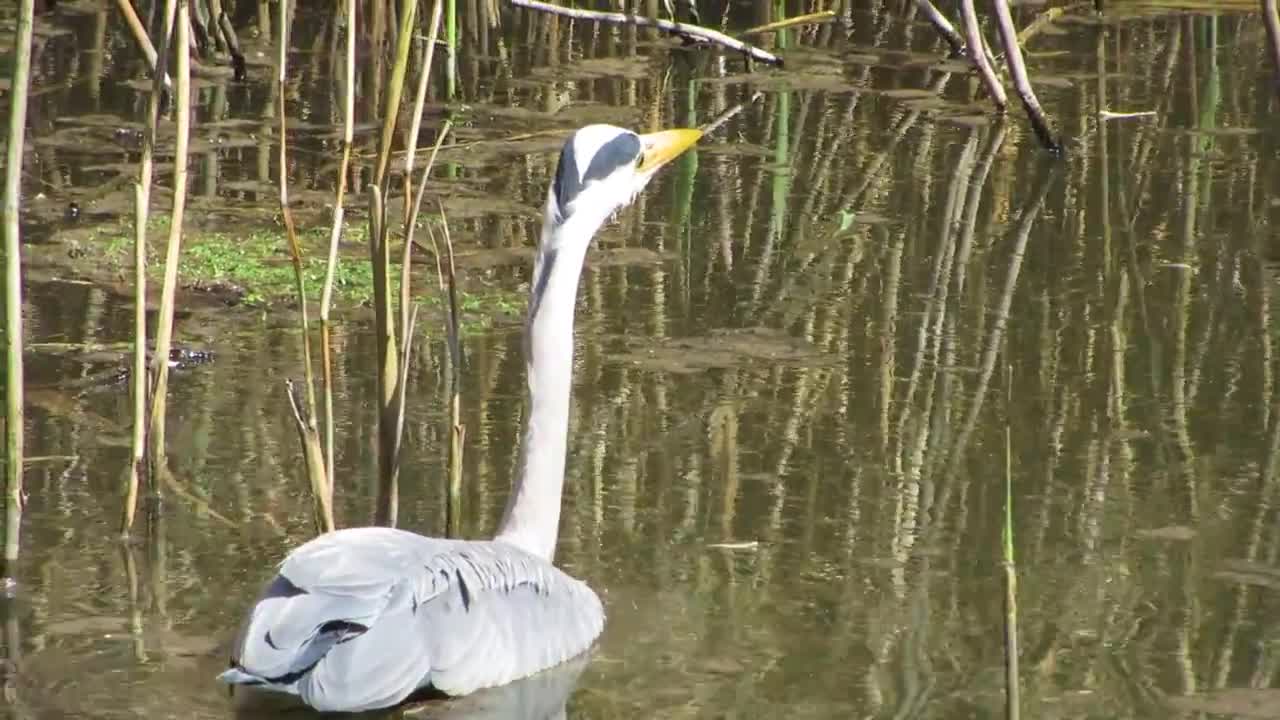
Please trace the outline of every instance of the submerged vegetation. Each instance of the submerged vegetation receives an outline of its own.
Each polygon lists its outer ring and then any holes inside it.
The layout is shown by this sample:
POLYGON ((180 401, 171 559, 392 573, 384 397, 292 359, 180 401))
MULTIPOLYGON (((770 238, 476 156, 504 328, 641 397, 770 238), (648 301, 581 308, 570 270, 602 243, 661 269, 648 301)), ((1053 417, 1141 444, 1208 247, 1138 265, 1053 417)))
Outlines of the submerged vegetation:
MULTIPOLYGON (((282 230, 273 228, 243 229, 237 233, 189 227, 185 234, 182 261, 183 289, 229 305, 261 308, 296 305, 295 279, 282 230)), ((128 228, 108 225, 79 233, 74 244, 76 258, 55 262, 65 264, 87 279, 106 282, 124 275, 132 262, 133 239, 128 228)), ((459 302, 464 314, 461 326, 466 333, 517 319, 523 310, 524 292, 518 287, 487 283, 472 277, 473 282, 461 288, 459 302)), ((358 247, 344 250, 335 271, 333 299, 339 307, 372 306, 373 282, 366 251, 358 247)), ((298 235, 305 253, 303 264, 309 301, 319 301, 326 279, 325 249, 329 238, 329 229, 311 228, 298 235)), ((343 230, 347 244, 363 245, 366 231, 363 222, 353 222, 343 230)), ((431 287, 435 280, 435 267, 423 262, 414 267, 421 287, 431 287)), ((438 293, 423 293, 418 300, 428 307, 443 307, 448 299, 438 293)), ((163 217, 150 222, 152 230, 162 236, 169 226, 163 217)), ((163 278, 158 265, 148 262, 148 275, 153 279, 163 278)), ((159 258, 160 248, 150 246, 148 260, 159 258)), ((393 292, 398 292, 399 276, 391 278, 393 292)), ((56 249, 46 255, 59 255, 64 251, 56 249)))

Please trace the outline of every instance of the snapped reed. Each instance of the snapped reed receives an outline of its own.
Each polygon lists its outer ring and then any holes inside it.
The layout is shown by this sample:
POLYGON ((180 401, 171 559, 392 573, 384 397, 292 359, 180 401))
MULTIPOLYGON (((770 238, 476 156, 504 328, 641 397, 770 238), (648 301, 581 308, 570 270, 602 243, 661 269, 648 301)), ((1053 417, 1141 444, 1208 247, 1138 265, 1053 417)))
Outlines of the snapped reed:
POLYGON ((318 533, 333 532, 335 526, 329 478, 326 472, 326 457, 321 445, 317 422, 314 368, 311 356, 309 317, 301 249, 288 200, 287 127, 287 60, 290 24, 289 2, 279 2, 278 7, 278 21, 277 90, 279 127, 278 190, 279 204, 286 231, 294 273, 299 306, 299 318, 304 366, 306 405, 301 407, 291 382, 286 388, 304 455, 306 471, 313 500, 315 525, 318 533))
POLYGON ((447 295, 449 310, 445 321, 450 369, 449 378, 449 440, 447 464, 448 468, 448 481, 446 487, 446 533, 448 537, 460 537, 462 533, 461 520, 462 511, 461 496, 462 472, 465 437, 465 426, 461 421, 461 363, 460 320, 453 246, 443 205, 439 206, 445 251, 443 261, 433 232, 431 236, 436 258, 437 276, 441 291, 447 295))

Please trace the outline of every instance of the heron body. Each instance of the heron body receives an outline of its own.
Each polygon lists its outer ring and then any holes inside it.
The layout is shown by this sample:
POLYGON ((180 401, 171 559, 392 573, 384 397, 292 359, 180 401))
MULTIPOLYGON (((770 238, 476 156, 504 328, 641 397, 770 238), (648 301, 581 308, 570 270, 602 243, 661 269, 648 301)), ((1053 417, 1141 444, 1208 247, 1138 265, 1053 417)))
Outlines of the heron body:
POLYGON ((436 539, 393 528, 370 527, 339 530, 311 540, 289 554, 250 611, 235 645, 230 668, 219 677, 225 682, 293 695, 320 711, 360 711, 397 705, 416 691, 428 689, 455 696, 509 683, 559 664, 586 651, 603 630, 604 612, 598 596, 585 584, 552 565, 557 538, 566 449, 572 376, 574 308, 582 265, 593 235, 616 211, 630 202, 658 169, 692 145, 701 134, 695 130, 675 130, 643 135, 605 124, 582 127, 565 143, 544 207, 544 221, 532 277, 525 340, 529 408, 517 477, 495 539, 484 541, 436 539))

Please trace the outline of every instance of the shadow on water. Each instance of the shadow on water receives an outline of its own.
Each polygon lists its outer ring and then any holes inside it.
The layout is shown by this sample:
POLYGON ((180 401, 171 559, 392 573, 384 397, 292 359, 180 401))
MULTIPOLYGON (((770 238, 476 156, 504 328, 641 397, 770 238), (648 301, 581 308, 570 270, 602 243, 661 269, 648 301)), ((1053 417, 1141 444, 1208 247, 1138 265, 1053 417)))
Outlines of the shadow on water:
MULTIPOLYGON (((1036 91, 1068 148, 1047 186, 1044 154, 1020 115, 997 121, 972 78, 907 1, 836 4, 838 21, 789 31, 786 70, 757 68, 642 31, 505 11, 496 28, 463 11, 456 102, 433 81, 421 146, 447 112, 457 123, 423 207, 444 203, 457 245, 466 323, 464 536, 483 537, 495 528, 514 470, 524 391, 519 325, 541 205, 560 141, 571 128, 598 120, 645 129, 704 122, 740 102, 747 107, 659 177, 598 239, 583 279, 569 463, 558 562, 601 592, 609 623, 588 665, 488 696, 529 710, 544 691, 550 718, 572 686, 567 717, 994 717, 1003 710, 1000 543, 1006 426, 1011 427, 1025 712, 1037 717, 1277 714, 1280 524, 1276 515, 1280 414, 1275 326, 1280 133, 1265 34, 1251 3, 1120 3, 1096 16, 1090 3, 1015 6, 1036 91)), ((176 341, 213 358, 174 370, 163 503, 148 512, 146 537, 129 549, 113 544, 131 409, 118 361, 130 329, 128 213, 148 78, 112 3, 62 2, 40 18, 24 183, 30 343, 23 596, 3 607, 6 717, 230 716, 231 704, 213 678, 226 664, 225 644, 273 565, 312 531, 283 381, 302 372, 290 306, 270 292, 288 257, 277 226, 269 20, 250 2, 227 1, 243 43, 249 79, 202 78, 196 89, 189 229, 176 341)), ((291 61, 291 193, 304 234, 326 225, 339 160, 341 28, 328 11, 301 2, 291 61)), ((361 275, 350 270, 335 315, 338 517, 343 526, 370 522, 375 477, 374 355, 361 275)), ((448 361, 437 299, 426 293, 411 376, 399 517, 406 528, 443 533, 448 361)), ((354 197, 366 186, 380 102, 378 52, 362 47, 354 197)), ((738 30, 770 20, 769 4, 698 3, 702 19, 738 30)), ((170 200, 171 124, 159 144, 157 207, 170 200)), ((360 207, 343 258, 365 260, 360 207)), ((0 48, 8 48, 14 13, 0 6, 0 48)), ((459 702, 458 716, 513 717, 459 702)))

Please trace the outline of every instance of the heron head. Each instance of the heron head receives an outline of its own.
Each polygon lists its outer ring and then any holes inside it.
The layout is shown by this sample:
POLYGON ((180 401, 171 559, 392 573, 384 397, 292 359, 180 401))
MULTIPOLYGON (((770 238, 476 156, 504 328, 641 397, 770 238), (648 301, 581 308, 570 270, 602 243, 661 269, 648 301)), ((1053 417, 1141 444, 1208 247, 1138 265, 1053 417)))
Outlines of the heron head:
POLYGON ((597 124, 580 128, 565 143, 560 154, 555 180, 549 189, 546 207, 546 221, 549 227, 573 229, 573 235, 587 239, 616 212, 630 203, 659 169, 693 145, 701 136, 701 131, 692 129, 675 129, 642 135, 613 125, 597 124))

